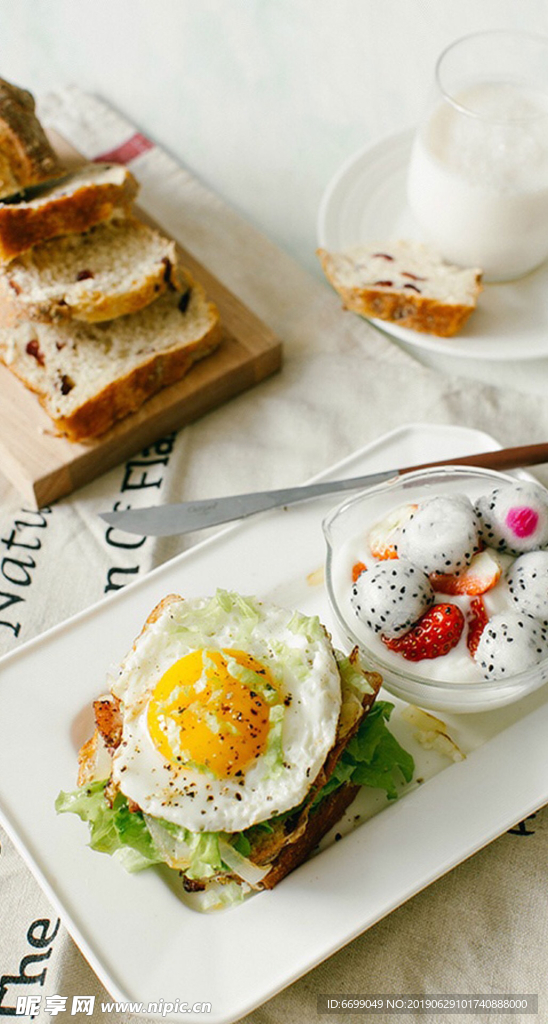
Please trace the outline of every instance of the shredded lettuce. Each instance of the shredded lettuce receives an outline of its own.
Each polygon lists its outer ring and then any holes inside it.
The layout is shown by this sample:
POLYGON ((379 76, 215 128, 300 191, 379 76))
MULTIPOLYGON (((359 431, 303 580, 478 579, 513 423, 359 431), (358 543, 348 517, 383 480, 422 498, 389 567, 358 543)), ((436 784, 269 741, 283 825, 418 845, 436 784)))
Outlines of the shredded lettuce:
POLYGON ((215 596, 213 600, 220 606, 223 611, 230 612, 233 606, 233 598, 231 594, 225 590, 218 588, 215 596))
MULTIPOLYGON (((260 613, 257 608, 257 605, 253 598, 245 597, 237 593, 233 592, 230 595, 234 606, 235 605, 245 618, 250 619, 255 623, 260 619, 260 613)), ((219 600, 219 590, 217 593, 217 600, 219 600)))
POLYGON ((184 871, 188 878, 199 879, 210 877, 223 869, 223 865, 219 849, 219 834, 214 832, 204 832, 202 833, 187 833, 192 839, 192 856, 189 868, 184 871))
POLYGON ((202 913, 214 912, 231 907, 242 902, 249 891, 249 886, 235 881, 227 881, 223 882, 214 880, 204 891, 186 893, 186 902, 196 910, 202 913))
POLYGON ((260 612, 254 599, 246 597, 234 592, 231 592, 218 588, 215 595, 211 598, 204 610, 204 611, 216 620, 229 613, 235 608, 240 612, 243 619, 249 621, 250 625, 254 625, 260 620, 260 612))
POLYGON ((359 665, 352 662, 349 657, 345 656, 339 651, 335 651, 336 660, 339 671, 346 687, 354 690, 361 695, 373 692, 373 689, 368 681, 359 665))
POLYGON ((266 751, 264 755, 265 775, 266 778, 274 778, 279 777, 283 769, 284 754, 282 740, 283 725, 285 709, 283 705, 279 705, 270 706, 269 715, 269 720, 270 724, 266 751))
POLYGON ((230 675, 241 682, 245 686, 253 690, 257 693, 264 699, 266 703, 271 704, 279 698, 276 690, 268 681, 263 674, 261 674, 248 667, 241 665, 235 658, 227 656, 227 667, 230 675))
POLYGON ((208 646, 209 641, 214 639, 226 622, 227 615, 235 608, 239 611, 238 630, 238 639, 243 645, 247 642, 261 617, 261 612, 257 602, 252 599, 219 588, 216 593, 199 608, 193 607, 187 608, 184 603, 178 608, 176 618, 165 625, 167 632, 192 648, 208 646))
POLYGON ((327 783, 319 792, 314 803, 315 806, 326 796, 345 782, 383 789, 390 800, 396 799, 402 782, 410 782, 414 772, 414 761, 411 755, 403 749, 386 725, 392 713, 394 705, 384 701, 377 701, 362 723, 355 736, 350 740, 327 783))
POLYGON ((288 623, 287 628, 296 635, 301 634, 313 639, 325 639, 325 631, 318 616, 306 616, 296 610, 288 623))

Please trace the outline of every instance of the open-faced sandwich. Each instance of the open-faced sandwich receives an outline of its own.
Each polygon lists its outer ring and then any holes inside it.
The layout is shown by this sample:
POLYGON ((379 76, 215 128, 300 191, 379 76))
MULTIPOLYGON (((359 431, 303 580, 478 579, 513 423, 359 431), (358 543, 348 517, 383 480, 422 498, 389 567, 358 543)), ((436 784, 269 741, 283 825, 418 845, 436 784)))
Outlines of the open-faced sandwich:
POLYGON ((383 788, 391 799, 413 774, 413 761, 385 726, 393 705, 375 701, 382 678, 361 668, 357 650, 346 657, 336 651, 319 619, 220 590, 214 597, 186 600, 170 594, 154 609, 110 685, 110 691, 94 703, 96 731, 80 752, 78 789, 58 796, 57 811, 73 811, 90 824, 92 848, 118 857, 129 871, 161 863, 179 871, 185 888, 202 910, 234 903, 253 890, 271 888, 303 861, 349 806, 361 785, 383 788))

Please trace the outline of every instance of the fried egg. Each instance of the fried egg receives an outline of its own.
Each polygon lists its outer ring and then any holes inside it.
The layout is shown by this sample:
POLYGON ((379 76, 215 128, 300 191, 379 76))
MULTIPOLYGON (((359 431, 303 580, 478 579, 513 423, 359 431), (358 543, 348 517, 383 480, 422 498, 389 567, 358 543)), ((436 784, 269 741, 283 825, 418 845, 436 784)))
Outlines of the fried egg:
POLYGON ((329 639, 318 620, 249 598, 219 591, 215 597, 186 600, 172 595, 157 607, 123 664, 111 690, 122 701, 123 735, 113 759, 113 780, 127 798, 135 802, 144 813, 193 831, 240 831, 301 804, 334 744, 341 703, 340 676, 329 639))

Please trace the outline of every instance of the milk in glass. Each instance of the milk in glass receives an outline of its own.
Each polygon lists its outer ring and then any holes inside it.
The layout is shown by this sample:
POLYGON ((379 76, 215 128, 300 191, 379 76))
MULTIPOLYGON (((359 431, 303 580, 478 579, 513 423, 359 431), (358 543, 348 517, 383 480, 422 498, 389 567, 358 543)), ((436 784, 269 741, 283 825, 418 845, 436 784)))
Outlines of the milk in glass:
POLYGON ((440 101, 416 136, 409 169, 408 196, 411 209, 425 237, 448 261, 463 265, 482 267, 486 280, 503 280, 519 277, 540 264, 548 256, 548 97, 543 91, 513 82, 483 81, 440 101))

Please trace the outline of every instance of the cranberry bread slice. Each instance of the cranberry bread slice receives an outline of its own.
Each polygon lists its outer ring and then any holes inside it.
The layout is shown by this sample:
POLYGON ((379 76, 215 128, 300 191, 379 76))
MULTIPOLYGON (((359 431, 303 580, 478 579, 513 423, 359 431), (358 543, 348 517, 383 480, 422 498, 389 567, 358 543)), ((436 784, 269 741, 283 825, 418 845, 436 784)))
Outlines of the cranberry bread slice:
POLYGON ((481 287, 482 270, 475 268, 461 268, 447 264, 435 253, 420 243, 409 241, 397 241, 355 246, 339 253, 331 253, 323 249, 318 249, 318 255, 327 278, 341 296, 346 308, 367 317, 396 322, 403 327, 440 336, 451 336, 458 332, 475 308, 481 287))
POLYGON ((35 102, 31 93, 0 78, 0 198, 11 194, 26 186, 57 176, 61 173, 61 167, 55 154, 35 113, 35 102))
POLYGON ((221 330, 218 312, 197 283, 190 282, 185 292, 169 290, 153 303, 134 314, 98 324, 87 324, 76 321, 54 324, 22 322, 13 327, 0 329, 0 358, 37 396, 59 432, 73 442, 99 436, 128 414, 139 409, 145 400, 166 386, 180 380, 197 360, 211 353, 221 341, 221 330))
POLYGON ((138 187, 136 180, 126 166, 115 164, 99 163, 86 165, 32 200, 9 204, 0 203, 0 262, 7 262, 41 242, 57 236, 72 233, 80 233, 101 222, 111 219, 117 210, 127 208, 137 193, 138 187))
POLYGON ((133 218, 116 219, 97 225, 80 235, 70 234, 41 243, 0 269, 0 324, 7 325, 23 318, 45 322, 75 319, 92 323, 107 320, 138 311, 159 297, 170 286, 181 289, 185 283, 184 275, 179 269, 175 242, 165 238, 157 231, 133 218))

